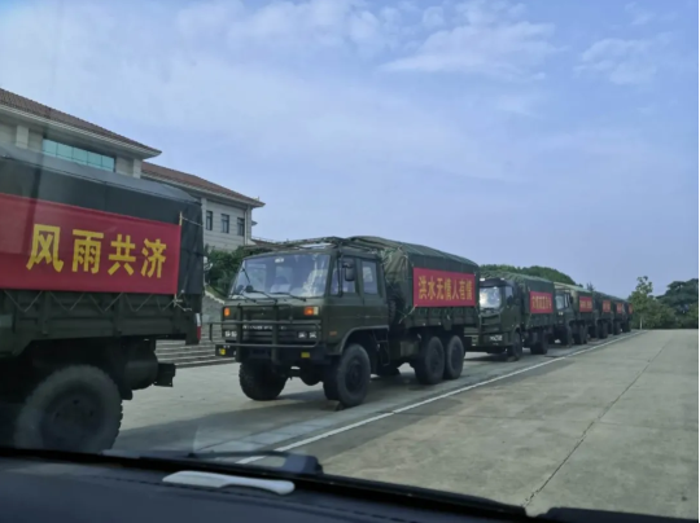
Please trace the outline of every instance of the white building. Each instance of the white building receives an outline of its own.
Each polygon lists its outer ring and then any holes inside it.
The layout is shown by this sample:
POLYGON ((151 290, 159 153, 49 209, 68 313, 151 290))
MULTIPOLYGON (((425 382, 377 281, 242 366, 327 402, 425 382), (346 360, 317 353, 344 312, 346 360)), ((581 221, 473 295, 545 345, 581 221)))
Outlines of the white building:
POLYGON ((202 206, 205 244, 215 249, 232 250, 241 245, 254 243, 251 239, 253 222, 252 211, 264 205, 260 200, 249 197, 195 175, 163 167, 146 161, 159 155, 162 152, 98 126, 0 88, 0 141, 65 159, 130 176, 141 177, 178 187, 201 200, 202 206))

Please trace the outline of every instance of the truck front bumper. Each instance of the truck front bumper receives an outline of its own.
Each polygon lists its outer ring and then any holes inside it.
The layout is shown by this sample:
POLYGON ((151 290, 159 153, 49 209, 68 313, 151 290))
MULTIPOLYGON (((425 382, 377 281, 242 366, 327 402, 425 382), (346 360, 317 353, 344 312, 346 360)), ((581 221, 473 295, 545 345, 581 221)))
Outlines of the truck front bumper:
POLYGON ((475 335, 472 338, 472 346, 473 350, 478 351, 482 349, 509 347, 513 343, 512 333, 508 332, 504 333, 498 332, 485 334, 475 335))
POLYGON ((288 345, 278 345, 273 347, 268 345, 225 342, 215 345, 215 356, 225 358, 231 358, 238 362, 250 359, 271 361, 276 364, 285 365, 297 365, 301 362, 318 363, 323 363, 328 361, 328 352, 326 346, 320 343, 312 346, 288 345))

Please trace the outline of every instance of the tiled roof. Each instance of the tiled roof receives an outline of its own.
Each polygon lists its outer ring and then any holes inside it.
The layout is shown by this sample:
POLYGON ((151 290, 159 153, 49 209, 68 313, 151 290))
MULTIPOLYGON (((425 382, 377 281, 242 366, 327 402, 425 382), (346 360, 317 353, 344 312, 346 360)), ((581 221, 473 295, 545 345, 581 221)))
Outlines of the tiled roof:
POLYGON ((30 99, 0 88, 0 105, 6 106, 21 111, 89 132, 129 145, 153 151, 155 153, 160 153, 161 151, 135 141, 81 119, 39 103, 30 99))
POLYGON ((198 176, 175 170, 147 162, 142 162, 142 171, 147 177, 150 175, 156 178, 166 181, 170 181, 197 189, 201 189, 221 196, 227 198, 232 199, 246 203, 254 207, 261 207, 265 204, 258 199, 249 197, 204 179, 198 176))

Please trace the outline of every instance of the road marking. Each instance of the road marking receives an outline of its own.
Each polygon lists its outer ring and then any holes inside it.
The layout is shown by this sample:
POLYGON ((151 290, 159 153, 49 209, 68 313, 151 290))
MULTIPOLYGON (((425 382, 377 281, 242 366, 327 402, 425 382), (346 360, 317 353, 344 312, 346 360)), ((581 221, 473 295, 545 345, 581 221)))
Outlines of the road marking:
MULTIPOLYGON (((490 379, 443 393, 412 404, 347 425, 274 449, 277 452, 286 452, 360 427, 443 399, 499 381, 542 367, 604 347, 617 342, 633 338, 645 332, 641 331, 624 337, 615 339, 580 350, 568 355, 552 359, 490 379)), ((266 458, 263 456, 253 456, 237 461, 238 464, 249 464, 266 458)))

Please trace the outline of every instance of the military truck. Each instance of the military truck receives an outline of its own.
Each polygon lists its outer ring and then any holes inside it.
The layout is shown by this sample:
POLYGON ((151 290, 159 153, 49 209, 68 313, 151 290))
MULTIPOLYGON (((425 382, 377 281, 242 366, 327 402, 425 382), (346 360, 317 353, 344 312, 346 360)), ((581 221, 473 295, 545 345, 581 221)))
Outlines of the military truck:
POLYGON ((398 374, 398 367, 407 362, 413 367, 418 382, 427 385, 458 378, 462 373, 465 347, 470 335, 478 332, 478 314, 477 301, 479 266, 468 259, 423 246, 367 236, 348 238, 331 237, 282 243, 273 252, 251 256, 244 259, 222 313, 222 333, 225 343, 216 345, 216 355, 240 361, 239 378, 241 389, 252 400, 265 401, 277 398, 290 377, 299 377, 309 387, 322 382, 326 397, 348 407, 360 405, 366 397, 371 375, 390 376, 398 374))
POLYGON ((175 366, 159 362, 154 351, 157 339, 178 339, 196 345, 201 335, 201 307, 203 290, 201 205, 181 190, 4 145, 0 149, 0 327, 0 445, 91 452, 110 448, 118 435, 122 417, 122 401, 133 399, 133 391, 153 386, 173 386, 175 366))
POLYGON ((594 291, 594 304, 597 314, 597 324, 591 328, 590 333, 591 336, 599 339, 607 339, 609 335, 613 332, 614 318, 613 305, 612 305, 614 298, 604 293, 598 291, 594 291))
POLYGON ((472 343, 468 350, 493 354, 506 354, 510 359, 519 360, 522 356, 524 347, 528 347, 533 354, 546 354, 548 350, 549 338, 553 332, 555 324, 555 314, 553 302, 555 290, 553 282, 545 279, 501 271, 485 271, 481 277, 479 298, 481 325, 481 332, 473 337, 472 343))
POLYGON ((617 335, 621 333, 626 333, 631 331, 630 320, 630 315, 628 311, 629 304, 626 300, 612 296, 611 295, 613 315, 612 334, 617 335))
POLYGON ((578 286, 555 282, 555 296, 556 320, 553 337, 559 340, 564 347, 572 344, 579 345, 588 343, 590 332, 597 325, 597 312, 594 306, 593 292, 578 286))

